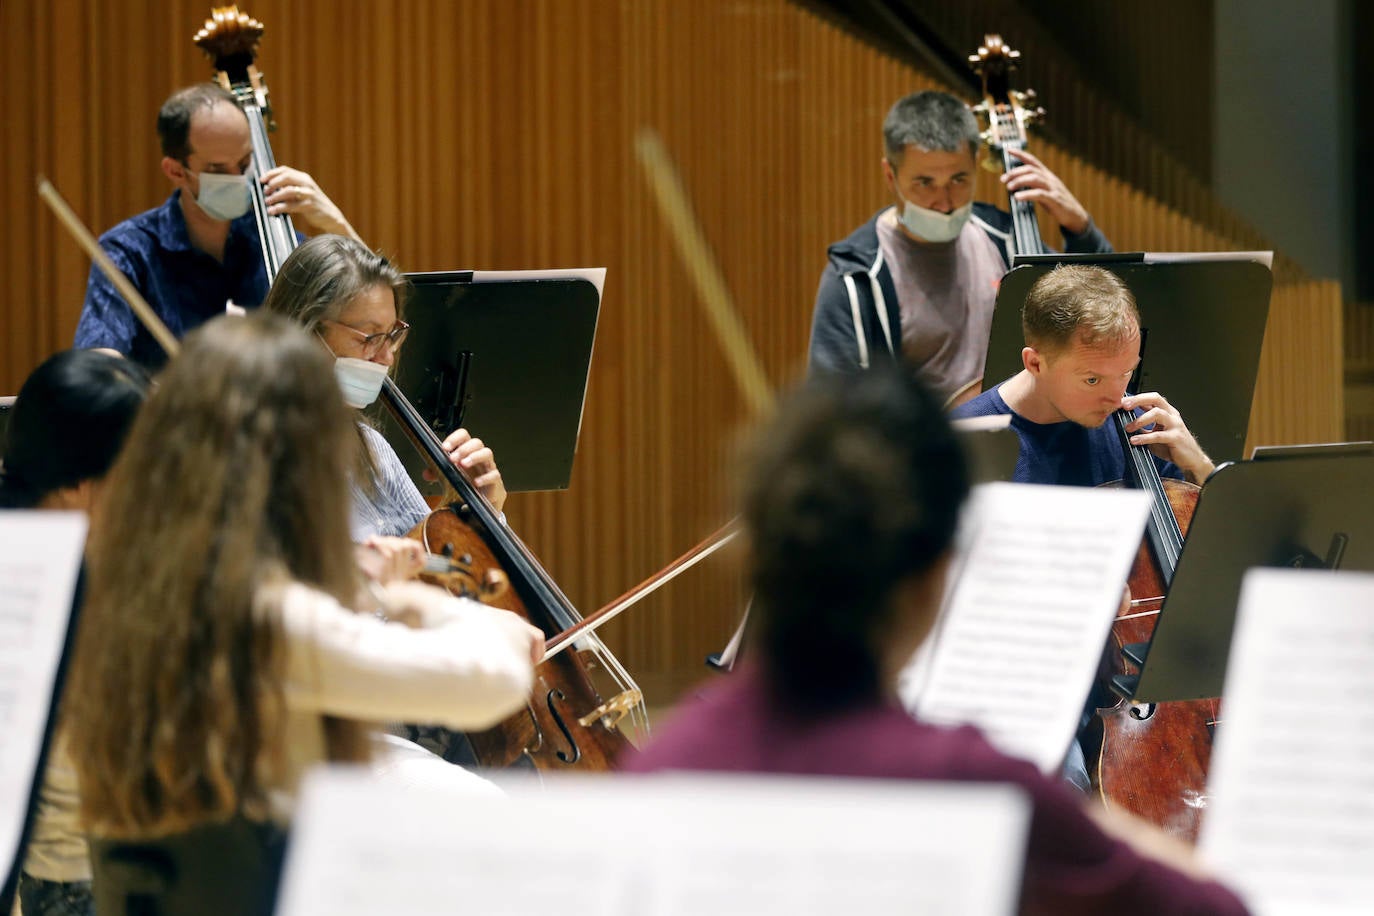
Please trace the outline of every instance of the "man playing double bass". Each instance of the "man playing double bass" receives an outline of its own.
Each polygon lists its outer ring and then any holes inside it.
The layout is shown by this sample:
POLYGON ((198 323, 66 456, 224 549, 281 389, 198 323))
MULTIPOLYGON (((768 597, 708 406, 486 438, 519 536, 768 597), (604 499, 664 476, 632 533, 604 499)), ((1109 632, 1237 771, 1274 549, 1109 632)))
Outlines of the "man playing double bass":
MULTIPOLYGON (((883 175, 893 202, 848 237, 830 246, 814 309, 808 360, 811 372, 854 372, 903 356, 946 404, 965 402, 980 391, 996 290, 1011 260, 1011 215, 993 206, 972 201, 981 136, 975 118, 963 101, 945 92, 927 91, 906 96, 893 105, 884 122, 883 175)), ((1035 156, 1018 152, 1021 162, 1001 179, 1017 200, 1038 203, 1062 229, 1065 250, 1078 253, 1110 252, 1111 245, 1067 186, 1035 156)))
MULTIPOLYGON (((231 93, 214 83, 201 83, 174 92, 161 107, 156 123, 162 151, 161 169, 175 190, 162 205, 121 222, 100 237, 102 247, 178 338, 223 311, 227 302, 250 307, 262 303, 269 286, 251 203, 249 180, 262 182, 269 214, 290 214, 314 230, 358 237, 352 226, 309 174, 281 165, 258 177, 247 174, 253 157, 248 119, 231 93)), ((159 345, 137 320, 106 277, 93 267, 75 338, 75 346, 110 348, 148 366, 159 366, 166 360, 159 345)))

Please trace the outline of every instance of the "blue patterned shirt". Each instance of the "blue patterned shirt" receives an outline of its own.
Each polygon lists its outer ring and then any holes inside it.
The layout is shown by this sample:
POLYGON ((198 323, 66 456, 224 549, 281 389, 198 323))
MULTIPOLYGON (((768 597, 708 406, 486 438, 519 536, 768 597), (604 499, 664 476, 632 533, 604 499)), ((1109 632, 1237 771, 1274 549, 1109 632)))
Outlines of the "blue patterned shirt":
MULTIPOLYGON (((225 310, 226 300, 249 308, 262 303, 269 286, 254 215, 250 213, 232 221, 222 263, 192 246, 176 190, 162 205, 117 224, 99 239, 103 248, 177 338, 225 310)), ((164 364, 167 357, 105 276, 93 265, 74 343, 78 348, 109 347, 148 367, 157 368, 164 364)))
POLYGON ((380 432, 365 423, 360 423, 359 428, 372 455, 378 474, 375 493, 369 494, 355 482, 351 488, 352 511, 351 524, 351 538, 356 543, 361 543, 372 535, 404 536, 428 516, 431 511, 394 450, 380 432))

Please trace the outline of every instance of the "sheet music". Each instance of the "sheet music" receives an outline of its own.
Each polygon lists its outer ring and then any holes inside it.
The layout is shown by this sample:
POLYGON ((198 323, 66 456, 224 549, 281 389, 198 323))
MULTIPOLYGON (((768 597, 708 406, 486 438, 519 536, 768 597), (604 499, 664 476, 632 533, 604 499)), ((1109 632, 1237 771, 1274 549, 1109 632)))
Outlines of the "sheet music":
POLYGON ((1374 574, 1304 570, 1253 569, 1244 578, 1225 682, 1225 690, 1208 783, 1209 807, 1198 844, 1213 866, 1244 894, 1257 915, 1374 913, 1374 671, 1374 574))
POLYGON ((33 786, 67 627, 87 526, 84 514, 52 511, 0 511, 0 735, 5 736, 0 743, 0 860, 6 873, 15 860, 33 786))
POLYGON ((976 725, 1002 751, 1031 761, 1049 775, 1057 772, 1078 725, 1149 512, 1149 497, 1140 491, 995 483, 976 487, 964 517, 959 560, 924 664, 920 654, 902 680, 903 703, 920 719, 939 723, 976 725))
POLYGON ((293 833, 278 909, 279 916, 346 916, 394 911, 397 888, 420 888, 427 906, 441 911, 457 907, 476 913, 644 916, 911 912, 961 914, 1013 913, 1016 905, 1030 811, 1028 798, 1010 786, 750 777, 590 777, 511 787, 507 798, 474 798, 411 792, 358 771, 318 770, 306 782, 293 833), (563 824, 596 842, 568 841, 539 846, 532 839, 541 824, 563 824))
POLYGON ((484 282, 522 280, 572 279, 584 279, 593 284, 599 297, 604 296, 603 292, 606 268, 592 268, 542 269, 512 270, 472 270, 472 282, 484 282))

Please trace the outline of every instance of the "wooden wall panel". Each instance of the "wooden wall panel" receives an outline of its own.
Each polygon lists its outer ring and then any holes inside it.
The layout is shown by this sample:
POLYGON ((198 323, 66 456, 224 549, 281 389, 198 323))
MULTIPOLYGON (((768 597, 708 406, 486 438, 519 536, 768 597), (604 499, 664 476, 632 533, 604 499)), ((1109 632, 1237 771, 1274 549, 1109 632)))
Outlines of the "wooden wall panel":
POLYGON ((1247 438, 1247 450, 1257 445, 1279 445, 1345 440, 1345 406, 1342 363, 1343 306, 1340 285, 1334 281, 1309 281, 1277 285, 1272 297, 1247 438))
MULTIPOLYGON (((579 606, 591 610, 684 551, 728 517, 730 453, 748 413, 645 186, 632 146, 640 130, 654 129, 673 155, 768 377, 781 389, 802 371, 814 293, 827 246, 887 202, 879 168, 881 119, 892 100, 931 81, 783 0, 674 2, 667 0, 397 0, 253 0, 244 6, 269 27, 260 56, 282 127, 272 141, 279 160, 311 171, 369 241, 410 269, 606 266, 609 272, 577 463, 569 492, 514 496, 510 518, 579 606)), ((35 172, 51 174, 89 224, 102 229, 165 198, 153 128, 154 111, 171 89, 203 77, 208 67, 188 39, 209 11, 205 0, 127 0, 115 10, 94 0, 8 0, 0 5, 1 95, 7 122, 0 193, 6 209, 4 303, 0 310, 0 393, 11 393, 39 359, 71 342, 88 267, 31 195, 35 172)), ((740 609, 740 586, 729 558, 707 562, 607 628, 607 640, 660 704, 701 675, 701 657, 724 643, 740 609)), ((1158 203, 1159 189, 1132 187, 1046 143, 1034 147, 1067 178, 1121 249, 1245 248, 1248 230, 1220 219, 1206 225, 1158 203)), ((1260 437, 1310 435, 1311 404, 1328 402, 1329 378, 1312 374, 1339 344, 1339 322, 1326 322, 1266 353, 1266 371, 1277 373, 1255 415, 1260 437)), ((1303 324, 1303 309, 1328 308, 1334 292, 1284 289, 1275 310, 1303 324)), ((979 193, 1001 202, 1000 186, 986 175, 979 193)))
POLYGON ((1374 302, 1352 302, 1347 304, 1344 312, 1345 330, 1345 353, 1346 438, 1353 440, 1374 440, 1374 302))

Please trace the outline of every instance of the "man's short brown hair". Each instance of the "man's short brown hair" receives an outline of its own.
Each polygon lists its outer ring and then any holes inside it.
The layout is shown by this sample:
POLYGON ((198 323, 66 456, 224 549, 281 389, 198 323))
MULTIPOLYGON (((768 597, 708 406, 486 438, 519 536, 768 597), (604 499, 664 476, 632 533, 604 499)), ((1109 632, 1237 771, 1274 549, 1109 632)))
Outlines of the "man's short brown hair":
POLYGON ((1139 334, 1139 316, 1133 293, 1116 275, 1100 267, 1085 265, 1061 265, 1043 276, 1030 288, 1022 307, 1022 325, 1025 344, 1052 355, 1065 349, 1075 342, 1094 347, 1115 345, 1131 340, 1139 334))
POLYGON ((157 128, 163 155, 185 164, 191 153, 189 135, 192 118, 197 111, 209 109, 219 104, 226 104, 237 109, 238 104, 234 95, 217 83, 201 82, 176 91, 162 104, 157 119, 157 128))

